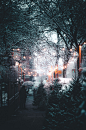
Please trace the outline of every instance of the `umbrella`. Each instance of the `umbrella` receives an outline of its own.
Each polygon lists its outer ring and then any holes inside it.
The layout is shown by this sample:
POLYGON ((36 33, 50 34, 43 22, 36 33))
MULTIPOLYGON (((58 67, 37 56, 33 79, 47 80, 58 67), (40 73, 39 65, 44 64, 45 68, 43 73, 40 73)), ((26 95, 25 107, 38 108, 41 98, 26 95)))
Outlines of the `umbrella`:
POLYGON ((34 83, 31 81, 25 81, 22 85, 23 87, 24 85, 26 89, 29 88, 31 88, 31 85, 32 87, 34 83))

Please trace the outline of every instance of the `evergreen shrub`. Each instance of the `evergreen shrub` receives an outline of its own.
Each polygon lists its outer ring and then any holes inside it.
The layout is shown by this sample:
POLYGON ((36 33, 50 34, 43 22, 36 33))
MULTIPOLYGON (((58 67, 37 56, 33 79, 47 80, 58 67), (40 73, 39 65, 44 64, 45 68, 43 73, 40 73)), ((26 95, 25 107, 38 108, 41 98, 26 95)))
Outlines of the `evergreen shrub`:
POLYGON ((74 78, 70 85, 70 89, 64 93, 62 91, 58 91, 59 84, 56 85, 58 86, 55 86, 53 91, 51 93, 48 98, 48 103, 46 113, 45 122, 43 128, 45 130, 74 130, 72 129, 77 130, 82 130, 83 127, 83 130, 85 130, 83 126, 83 122, 81 118, 78 118, 79 114, 80 114, 78 110, 79 105, 80 105, 83 100, 83 95, 81 91, 81 86, 82 86, 79 81, 79 79, 75 80, 74 78))
POLYGON ((38 106, 39 109, 41 110, 45 110, 47 105, 47 95, 45 90, 44 87, 43 83, 42 82, 36 90, 34 90, 34 98, 33 105, 38 106))

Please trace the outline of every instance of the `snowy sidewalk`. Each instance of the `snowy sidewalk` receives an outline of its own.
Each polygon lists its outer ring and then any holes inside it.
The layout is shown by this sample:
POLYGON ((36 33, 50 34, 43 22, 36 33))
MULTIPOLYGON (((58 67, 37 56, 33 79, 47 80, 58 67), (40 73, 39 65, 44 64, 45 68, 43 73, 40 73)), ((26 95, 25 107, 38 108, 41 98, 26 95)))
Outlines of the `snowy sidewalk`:
POLYGON ((27 98, 26 105, 26 109, 20 110, 20 109, 13 115, 11 117, 8 121, 2 122, 1 127, 0 125, 0 130, 42 130, 42 128, 44 120, 45 113, 44 111, 40 111, 37 109, 36 108, 36 107, 32 105, 33 97, 34 96, 28 96, 27 98))

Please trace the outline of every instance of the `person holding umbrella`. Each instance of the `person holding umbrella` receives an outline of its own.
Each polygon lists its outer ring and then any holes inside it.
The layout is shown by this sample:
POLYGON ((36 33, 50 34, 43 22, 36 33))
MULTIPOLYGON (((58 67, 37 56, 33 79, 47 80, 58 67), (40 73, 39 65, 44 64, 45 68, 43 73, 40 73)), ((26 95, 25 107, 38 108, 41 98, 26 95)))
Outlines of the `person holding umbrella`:
POLYGON ((20 97, 20 109, 21 109, 25 108, 26 96, 26 90, 24 84, 21 88, 19 93, 20 97))

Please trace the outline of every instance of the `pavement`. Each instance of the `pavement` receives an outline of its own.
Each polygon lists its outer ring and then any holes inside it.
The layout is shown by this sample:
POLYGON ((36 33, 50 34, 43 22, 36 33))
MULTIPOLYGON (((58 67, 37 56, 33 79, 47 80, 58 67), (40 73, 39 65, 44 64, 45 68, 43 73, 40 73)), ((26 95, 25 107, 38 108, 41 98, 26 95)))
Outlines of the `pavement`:
POLYGON ((44 121, 45 113, 44 111, 37 110, 39 109, 37 107, 32 105, 33 101, 33 96, 29 96, 28 94, 27 98, 25 106, 26 104, 26 108, 21 110, 19 109, 10 117, 6 120, 1 121, 0 126, 0 130, 42 130, 43 125, 44 121))

